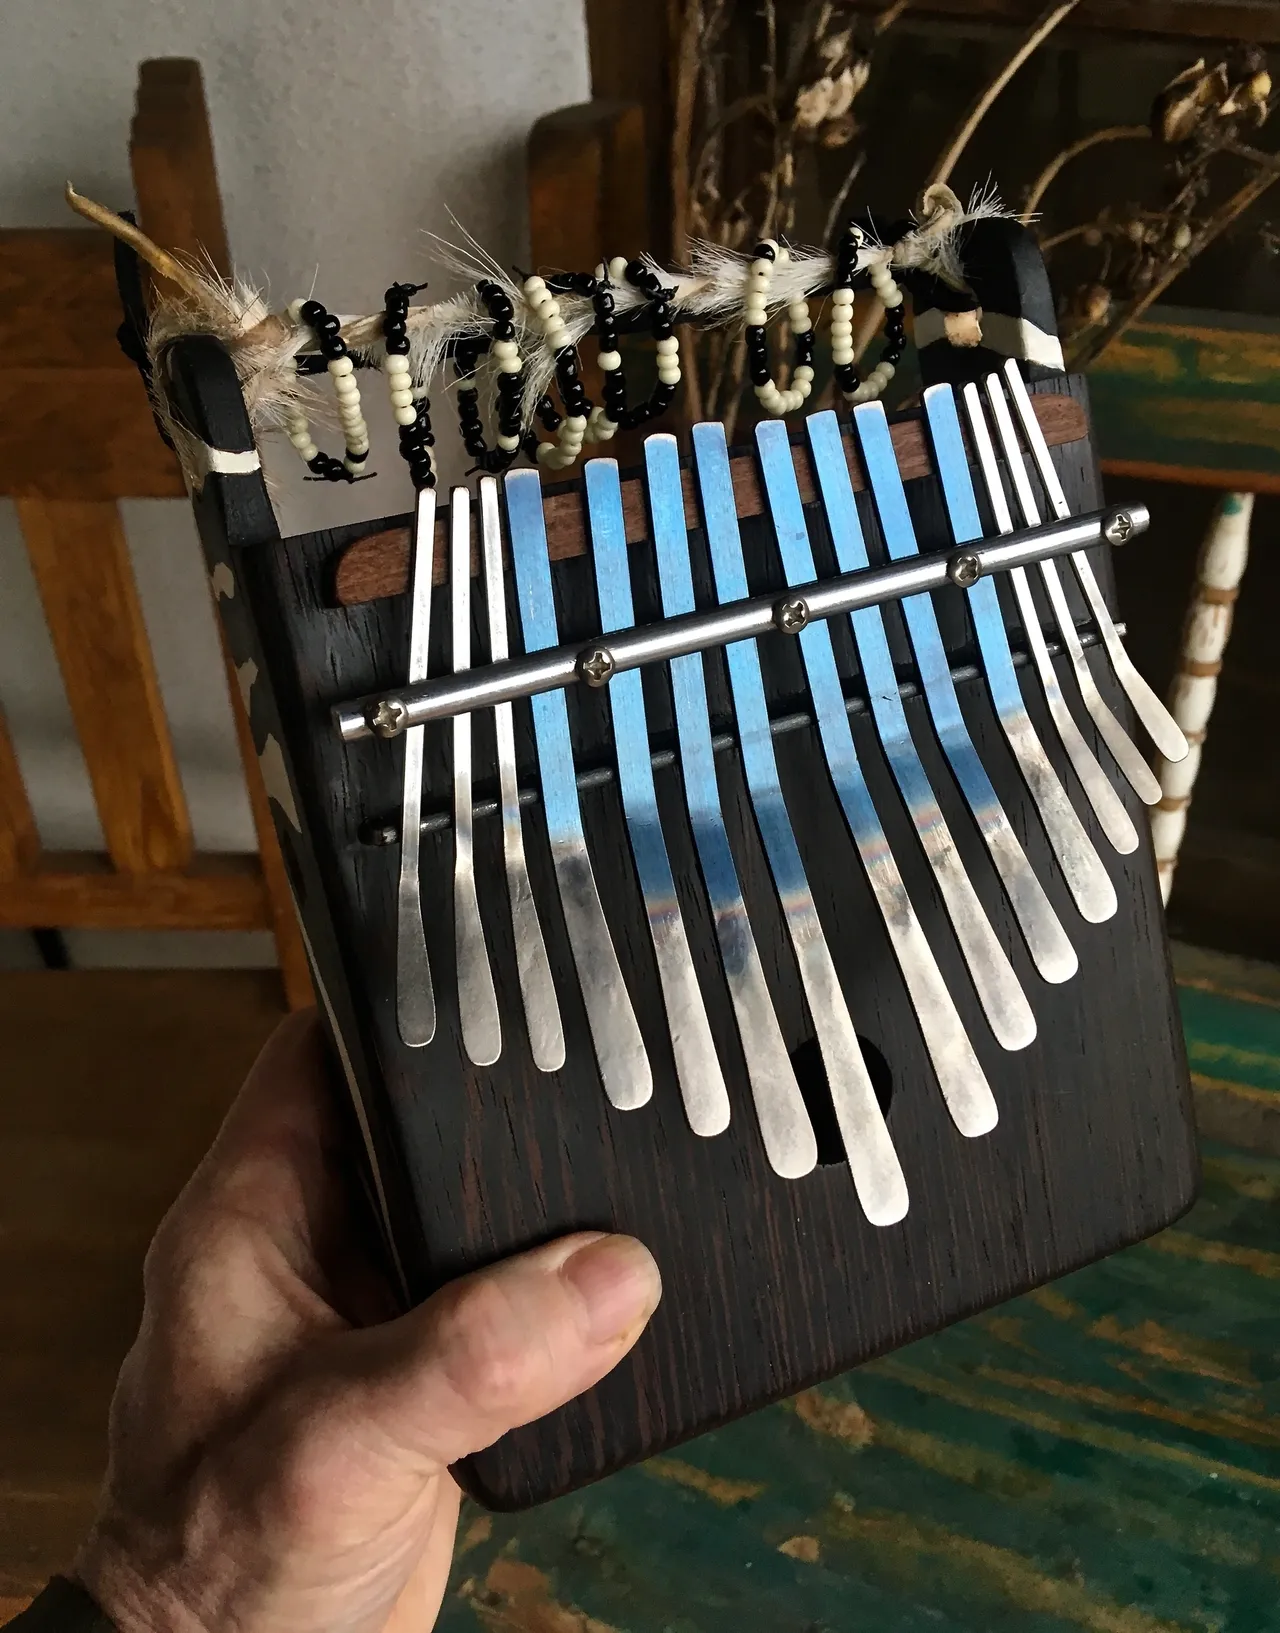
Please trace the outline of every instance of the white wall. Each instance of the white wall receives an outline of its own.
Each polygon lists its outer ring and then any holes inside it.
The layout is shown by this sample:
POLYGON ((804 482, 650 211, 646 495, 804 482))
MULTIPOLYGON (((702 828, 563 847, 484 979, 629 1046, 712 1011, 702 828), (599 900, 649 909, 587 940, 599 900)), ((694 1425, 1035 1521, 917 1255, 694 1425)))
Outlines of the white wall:
MULTIPOLYGON (((450 211, 503 262, 520 261, 527 247, 523 152, 530 125, 545 111, 586 98, 589 81, 581 0, 138 0, 0 0, 0 227, 71 225, 61 194, 65 181, 114 208, 132 202, 126 150, 138 61, 149 56, 191 56, 203 65, 231 248, 239 271, 267 285, 275 305, 312 290, 333 310, 374 310, 391 280, 433 278, 433 294, 448 287, 448 275, 432 274, 424 231, 451 235, 450 211)), ((183 503, 139 500, 126 506, 126 523, 198 842, 208 848, 249 849, 253 841, 194 531, 183 503)), ((101 842, 91 798, 11 507, 0 500, 0 701, 9 719, 45 842, 55 848, 89 848, 101 842)), ((348 489, 301 482, 298 462, 287 446, 268 464, 284 532, 408 509, 409 493, 380 400, 370 416, 377 479, 348 489)), ((155 942, 79 935, 72 945, 82 963, 191 956, 155 942)))

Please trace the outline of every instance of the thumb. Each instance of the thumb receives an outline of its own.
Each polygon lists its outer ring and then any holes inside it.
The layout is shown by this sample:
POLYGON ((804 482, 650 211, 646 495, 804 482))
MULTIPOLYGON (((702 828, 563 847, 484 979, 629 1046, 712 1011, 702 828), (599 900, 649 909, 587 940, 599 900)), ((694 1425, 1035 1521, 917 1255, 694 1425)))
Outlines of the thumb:
POLYGON ((506 1260, 447 1286, 416 1310, 382 1326, 344 1335, 345 1406, 356 1418, 350 1429, 369 1433, 408 1470, 426 1474, 490 1444, 508 1430, 538 1418, 586 1390, 612 1369, 638 1339, 661 1296, 660 1274, 650 1252, 628 1236, 588 1233, 570 1236, 506 1260))

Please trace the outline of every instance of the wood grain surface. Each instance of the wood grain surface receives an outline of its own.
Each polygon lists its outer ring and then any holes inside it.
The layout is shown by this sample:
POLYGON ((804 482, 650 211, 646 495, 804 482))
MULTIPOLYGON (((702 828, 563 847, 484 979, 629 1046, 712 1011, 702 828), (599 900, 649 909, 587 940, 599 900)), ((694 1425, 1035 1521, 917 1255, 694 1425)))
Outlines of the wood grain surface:
POLYGON ((115 503, 25 498, 17 500, 17 513, 68 696, 111 860, 123 873, 182 869, 192 857, 191 827, 120 515, 115 503))
MULTIPOLYGON (((339 556, 334 571, 332 596, 337 605, 350 606, 407 592, 410 538, 407 523, 391 527, 379 526, 350 542, 339 556)), ((544 503, 549 553, 554 562, 585 555, 587 540, 580 484, 569 483, 552 486, 544 503)), ((1036 397, 1036 415, 1052 447, 1080 441, 1089 432, 1082 406, 1069 396, 1053 394, 1036 397)), ((896 457, 905 479, 925 476, 931 469, 921 422, 913 418, 899 421, 892 429, 896 457)), ((731 466, 738 513, 742 519, 761 515, 765 504, 753 458, 742 451, 733 456, 731 466)), ((648 538, 648 520, 642 482, 636 475, 622 481, 623 505, 628 543, 637 543, 648 538)), ((437 513, 432 583, 445 582, 447 555, 447 506, 437 513)), ((806 503, 813 503, 817 493, 806 455, 796 458, 802 495, 806 503)), ((691 529, 699 524, 692 473, 684 471, 685 516, 691 529)), ((864 491, 865 483, 849 432, 845 442, 854 489, 864 491)))

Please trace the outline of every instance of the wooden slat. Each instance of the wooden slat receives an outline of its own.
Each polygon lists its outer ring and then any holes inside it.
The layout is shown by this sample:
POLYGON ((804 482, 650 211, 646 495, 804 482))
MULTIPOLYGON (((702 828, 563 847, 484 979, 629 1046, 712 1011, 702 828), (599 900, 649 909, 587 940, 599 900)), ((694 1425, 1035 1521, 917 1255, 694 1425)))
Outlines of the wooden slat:
POLYGON ((592 266, 603 257, 635 254, 649 245, 649 223, 645 189, 645 131, 643 110, 637 102, 598 100, 553 112, 534 123, 528 142, 530 237, 536 265, 571 270, 592 266))
POLYGON ((40 849, 38 835, 17 759, 4 717, 0 711, 0 882, 8 881, 28 872, 36 865, 40 849))
MULTIPOLYGON (((338 605, 348 606, 407 592, 410 536, 407 528, 390 528, 366 536, 347 547, 335 568, 334 597, 338 605)), ((567 490, 550 494, 544 504, 549 553, 553 561, 584 555, 587 548, 580 483, 567 490)), ((1051 447, 1079 441, 1089 433, 1083 410, 1070 396, 1036 395, 1033 400, 1038 420, 1051 447)), ((891 432, 899 466, 905 480, 929 475, 933 470, 920 420, 908 420, 892 425, 891 432)), ((763 513, 764 501, 754 457, 746 452, 732 455, 731 466, 738 516, 747 517, 763 513)), ((648 538, 648 520, 641 479, 637 476, 623 480, 622 491, 628 543, 648 538)), ((447 517, 439 518, 436 528, 433 582, 444 583, 447 562, 447 517)), ((691 529, 700 525, 693 475, 687 469, 683 474, 686 520, 691 529)), ((797 461, 797 473, 804 503, 813 503, 816 493, 807 457, 797 461)), ((866 487, 849 432, 844 438, 853 486, 857 491, 866 487)))
POLYGON ((225 277, 232 271, 217 176, 214 151, 199 62, 187 59, 154 59, 141 63, 129 151, 141 226, 156 243, 193 261, 206 260, 225 277))
POLYGON ((131 873, 184 868, 191 856, 190 825, 120 518, 115 504, 21 498, 16 505, 93 789, 110 856, 117 867, 131 873))
POLYGON ((262 872, 256 857, 211 855, 195 857, 183 871, 163 870, 142 873, 114 872, 102 857, 89 853, 46 853, 34 873, 6 883, 0 893, 0 928, 25 928, 32 925, 93 929, 207 929, 239 931, 270 928, 272 922, 262 872))
MULTIPOLYGON (((140 221, 154 241, 193 260, 206 260, 225 276, 232 270, 210 126, 199 63, 182 59, 156 59, 141 64, 130 144, 130 156, 140 221)), ((286 998, 291 1010, 315 1003, 309 969, 250 726, 224 640, 222 651, 264 879, 271 926, 274 932, 286 998)))

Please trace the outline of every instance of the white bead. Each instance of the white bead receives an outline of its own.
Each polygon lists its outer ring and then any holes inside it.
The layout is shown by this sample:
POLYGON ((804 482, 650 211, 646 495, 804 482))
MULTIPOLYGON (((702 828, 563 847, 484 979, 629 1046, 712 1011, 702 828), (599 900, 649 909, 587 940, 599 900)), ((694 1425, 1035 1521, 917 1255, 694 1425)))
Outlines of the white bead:
POLYGON ((410 406, 414 400, 412 391, 408 388, 390 392, 390 400, 393 408, 410 406))
POLYGON ((336 376, 333 382, 335 390, 335 394, 340 401, 359 400, 360 394, 358 383, 350 376, 336 376))
POLYGON ((607 277, 607 267, 603 261, 598 263, 594 270, 594 276, 598 282, 603 282, 607 277))
POLYGON ((330 359, 327 364, 327 369, 330 375, 337 377, 353 374, 354 364, 350 356, 345 355, 341 357, 330 359))
POLYGON ((399 425, 411 425, 415 423, 417 418, 417 411, 412 405, 397 407, 394 411, 394 418, 399 425))
POLYGON ((815 376, 815 371, 811 365, 803 364, 797 366, 793 372, 793 379, 798 387, 802 383, 811 384, 815 376))
POLYGON ((547 288, 545 280, 536 274, 529 277, 524 281, 523 290, 525 297, 532 301, 534 297, 547 288))
POLYGON ((780 247, 777 240, 770 238, 760 241, 767 247, 773 250, 776 258, 780 247))
POLYGON ((300 297, 290 302, 287 308, 288 317, 294 326, 302 326, 301 309, 305 302, 304 298, 300 297))
POLYGON ((617 256, 610 259, 608 266, 610 280, 615 283, 622 282, 626 275, 627 259, 623 256, 617 256))
POLYGON ((390 376, 402 375, 410 373, 410 366, 408 356, 401 354, 386 354, 383 363, 384 372, 390 376))
POLYGON ((547 441, 539 442, 535 458, 539 464, 556 464, 559 451, 555 443, 547 441))
POLYGON ((835 366, 842 366, 851 364, 855 361, 853 345, 841 346, 832 346, 832 361, 835 366))
POLYGON ((660 365, 658 371, 658 378, 661 383, 671 385, 677 385, 682 378, 680 369, 678 365, 660 365))
POLYGON ((520 436, 499 435, 497 439, 497 446, 502 450, 508 452, 515 452, 520 446, 520 436))
POLYGON ((510 374, 517 374, 521 372, 524 364, 518 355, 502 359, 499 364, 499 372, 510 374))
POLYGON ((585 430, 587 423, 587 416, 574 415, 566 417, 563 423, 564 428, 568 431, 579 433, 585 430))
POLYGON ((798 307, 794 306, 789 308, 789 320, 794 334, 802 334, 810 332, 812 328, 812 321, 806 304, 798 307))
POLYGON ((679 344, 678 338, 674 336, 660 338, 656 343, 656 352, 658 356, 678 354, 679 344))
POLYGON ((614 350, 600 353, 598 359, 599 365, 604 372, 614 372, 622 368, 622 358, 620 352, 614 350))
POLYGON ((747 325, 753 327, 761 327, 766 324, 768 315, 766 306, 761 302, 748 302, 744 311, 745 320, 747 325))
POLYGON ((491 348, 491 356, 497 360, 518 357, 519 353, 517 343, 512 340, 499 339, 493 342, 491 348))
POLYGON ((317 445, 309 439, 305 442, 294 444, 304 462, 308 462, 316 457, 319 451, 317 445))

